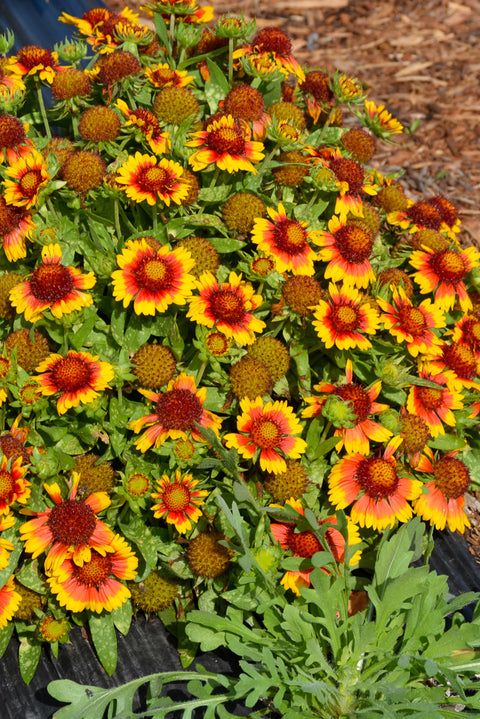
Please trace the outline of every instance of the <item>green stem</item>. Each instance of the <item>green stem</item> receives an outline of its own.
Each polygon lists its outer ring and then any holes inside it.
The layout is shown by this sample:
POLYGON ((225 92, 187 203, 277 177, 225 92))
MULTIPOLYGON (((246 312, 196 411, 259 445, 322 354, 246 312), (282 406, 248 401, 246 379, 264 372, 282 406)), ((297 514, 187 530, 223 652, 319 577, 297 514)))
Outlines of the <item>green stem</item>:
POLYGON ((270 162, 280 146, 280 142, 277 142, 271 151, 264 159, 259 169, 258 170, 258 177, 262 176, 266 168, 270 162))
POLYGON ((175 40, 175 14, 172 13, 170 16, 169 40, 170 48, 170 57, 173 62, 173 52, 175 40))
POLYGON ((77 140, 79 139, 78 124, 78 118, 76 114, 77 113, 72 113, 71 117, 72 121, 72 128, 74 139, 77 140))
POLYGON ((213 175, 209 188, 212 189, 215 185, 217 180, 220 173, 220 168, 217 166, 213 175))
POLYGON ((323 127, 320 135, 317 141, 317 147, 321 142, 322 140, 326 130, 329 126, 331 122, 338 107, 338 103, 336 103, 331 109, 329 113, 328 117, 323 127))
POLYGON ((427 544, 424 556, 424 566, 428 566, 428 562, 433 550, 434 546, 433 536, 434 528, 434 524, 431 524, 428 534, 427 544))
POLYGON ((60 354, 66 354, 68 350, 68 333, 69 331, 66 325, 64 323, 63 328, 63 338, 62 347, 60 351, 60 354))
POLYGON ((114 222, 115 230, 117 237, 118 240, 122 239, 121 238, 121 230, 119 212, 119 201, 118 197, 114 197, 114 203, 113 207, 114 211, 114 222))
POLYGON ((208 364, 208 360, 204 360, 197 374, 196 381, 196 382, 197 388, 203 376, 205 370, 208 364))
POLYGON ((156 233, 158 226, 158 224, 157 205, 152 206, 152 214, 153 230, 154 234, 156 233))
POLYGON ((319 189, 316 189, 312 196, 307 205, 307 210, 311 208, 317 199, 319 194, 319 189))
POLYGON ((37 92, 37 98, 41 115, 42 117, 45 130, 47 138, 50 140, 52 136, 47 116, 42 93, 42 88, 40 84, 37 84, 36 88, 37 92))
POLYGON ((228 69, 228 82, 231 87, 233 83, 233 55, 235 48, 235 38, 229 36, 229 46, 228 69))

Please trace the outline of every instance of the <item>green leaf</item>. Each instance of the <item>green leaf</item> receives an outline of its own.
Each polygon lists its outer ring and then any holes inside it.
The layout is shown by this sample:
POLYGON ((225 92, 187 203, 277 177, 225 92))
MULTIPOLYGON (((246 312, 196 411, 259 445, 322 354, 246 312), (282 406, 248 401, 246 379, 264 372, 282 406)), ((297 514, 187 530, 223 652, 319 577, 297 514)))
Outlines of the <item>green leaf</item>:
POLYGON ((444 435, 439 435, 435 438, 430 439, 428 443, 429 447, 433 449, 439 449, 445 452, 466 448, 466 443, 465 438, 456 435, 450 434, 446 434, 444 435))
POLYGON ((222 92, 223 94, 220 99, 226 96, 231 89, 227 79, 224 73, 215 62, 214 63, 209 57, 207 60, 207 64, 210 76, 209 81, 206 85, 208 88, 208 86, 216 84, 222 92))
POLYGON ((117 666, 117 639, 113 619, 110 613, 103 613, 100 615, 92 614, 89 619, 88 623, 93 643, 99 659, 106 672, 111 676, 114 673, 117 666))
POLYGON ((32 636, 28 635, 21 638, 20 643, 18 656, 19 662, 19 667, 22 678, 25 683, 29 684, 33 677, 37 668, 41 653, 42 648, 42 644, 32 636))
POLYGON ((2 657, 6 650, 9 644, 11 638, 13 634, 15 626, 13 622, 9 622, 6 627, 3 628, 0 632, 0 657, 2 657))
POLYGON ((169 47, 169 37, 167 27, 165 21, 160 13, 154 13, 154 23, 157 34, 162 43, 165 47, 169 47))
POLYGON ((131 625, 133 613, 131 600, 128 600, 121 605, 118 609, 112 611, 111 613, 113 620, 114 625, 118 631, 125 636, 127 635, 131 625))
POLYGON ((157 562, 157 545, 158 541, 152 535, 142 518, 130 514, 128 519, 128 523, 119 522, 119 527, 126 538, 135 544, 145 561, 149 567, 155 567, 157 562))
POLYGON ((246 243, 242 241, 229 238, 211 238, 210 242, 211 241, 215 248, 219 253, 228 253, 236 251, 242 249, 246 243))

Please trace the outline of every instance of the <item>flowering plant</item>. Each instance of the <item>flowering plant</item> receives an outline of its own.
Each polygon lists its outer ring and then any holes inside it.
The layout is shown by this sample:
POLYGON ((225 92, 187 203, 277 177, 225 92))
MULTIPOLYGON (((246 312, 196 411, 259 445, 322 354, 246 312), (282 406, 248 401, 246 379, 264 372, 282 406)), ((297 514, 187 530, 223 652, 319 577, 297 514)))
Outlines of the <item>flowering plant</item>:
MULTIPOLYGON (((442 195, 411 201, 396 175, 384 174, 372 164, 377 141, 388 141, 403 128, 386 109, 369 100, 357 79, 299 66, 286 32, 272 26, 258 31, 241 17, 225 16, 214 22, 212 10, 189 0, 154 0, 145 7, 154 20, 150 28, 128 9, 118 15, 99 7, 78 18, 63 14, 60 20, 75 27, 80 38, 46 49, 29 45, 10 56, 11 36, 0 39, 0 238, 1 407, 0 530, 0 646, 6 648, 14 630, 21 639, 20 670, 30 682, 46 641, 56 657, 72 623, 87 625, 99 658, 110 675, 116 668, 116 630, 127 634, 134 612, 157 614, 176 636, 185 667, 202 643, 187 624, 197 611, 252 620, 258 607, 244 594, 255 567, 290 606, 349 575, 348 592, 363 592, 374 576, 376 551, 384 536, 411 521, 462 532, 469 523, 463 499, 472 482, 479 482, 480 336, 479 252, 462 244, 456 207, 442 195)), ((363 611, 373 611, 373 599, 364 593, 363 611)))

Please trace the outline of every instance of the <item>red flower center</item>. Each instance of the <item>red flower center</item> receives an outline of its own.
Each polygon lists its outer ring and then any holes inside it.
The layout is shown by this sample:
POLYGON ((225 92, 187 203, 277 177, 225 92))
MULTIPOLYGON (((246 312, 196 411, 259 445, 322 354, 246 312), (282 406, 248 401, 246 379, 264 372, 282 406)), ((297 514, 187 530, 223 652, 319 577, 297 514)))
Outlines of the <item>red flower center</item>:
POLYGON ((348 158, 338 158, 330 161, 330 168, 334 173, 338 181, 348 183, 349 192, 357 194, 362 190, 364 179, 364 171, 361 165, 357 162, 348 158))
POLYGON ((287 254, 294 255, 302 253, 307 243, 307 234, 299 222, 295 220, 286 219, 279 222, 273 229, 273 237, 277 248, 287 254))
POLYGON ((170 511, 179 512, 183 512, 189 507, 190 499, 190 493, 185 484, 175 483, 166 487, 163 491, 162 498, 166 508, 170 511))
POLYGON ((401 329, 415 337, 423 336, 426 328, 425 318, 420 309, 405 305, 400 308, 399 313, 401 329))
POLYGON ((170 174, 163 168, 156 166, 150 166, 139 170, 137 177, 137 181, 140 188, 143 192, 167 192, 170 188, 170 174))
POLYGON ((243 119, 249 121, 254 121, 260 119, 265 109, 263 97, 260 91, 248 85, 243 85, 232 88, 225 99, 224 107, 224 111, 234 117, 243 119))
POLYGON ((67 546, 84 544, 89 541, 95 529, 96 521, 94 512, 92 508, 82 500, 67 500, 55 506, 52 509, 47 523, 53 536, 54 540, 62 543, 67 546))
POLYGON ((73 278, 69 268, 59 264, 48 264, 41 265, 35 269, 29 281, 30 292, 34 297, 42 302, 47 302, 52 303, 63 299, 70 293, 74 286, 73 278))
POLYGON ((159 124, 158 120, 155 115, 151 112, 147 110, 143 109, 137 109, 131 113, 130 117, 134 123, 140 127, 145 134, 150 130, 152 131, 159 128, 159 124))
POLYGON ((216 356, 222 356, 228 351, 229 347, 228 341, 223 334, 218 332, 214 332, 207 336, 205 342, 208 349, 210 353, 216 356))
POLYGON ((72 356, 68 356, 57 361, 50 372, 51 381, 54 386, 58 388, 57 391, 62 392, 74 392, 88 387, 90 382, 92 370, 88 363, 80 357, 72 356))
POLYGON ((351 332, 356 330, 359 326, 359 320, 357 311, 354 307, 347 305, 340 305, 338 306, 334 306, 331 310, 331 315, 330 315, 332 324, 336 331, 341 332, 351 332))
POLYGON ((23 208, 18 208, 13 206, 7 205, 2 195, 0 197, 0 236, 4 236, 8 234, 18 227, 25 214, 23 208))
POLYGON ((153 292, 161 290, 171 286, 173 278, 171 269, 168 263, 163 259, 159 257, 148 257, 143 259, 134 274, 139 286, 153 292))
POLYGON ((423 407, 428 410, 435 410, 442 406, 443 402, 443 390, 425 387, 416 387, 417 393, 420 402, 423 407))
POLYGON ((353 225, 346 225, 339 228, 335 233, 335 244, 343 258, 352 263, 362 263, 368 259, 371 253, 373 245, 373 241, 370 235, 360 228, 353 225))
POLYGON ((90 561, 86 562, 81 566, 73 565, 73 575, 78 582, 88 587, 93 587, 100 588, 107 580, 111 574, 112 566, 112 562, 108 554, 104 556, 92 549, 90 561))
POLYGON ((434 469, 434 473, 436 485, 447 499, 457 499, 463 495, 468 489, 470 484, 470 474, 468 469, 463 462, 453 457, 445 456, 436 463, 434 469))
POLYGON ((149 76, 152 83, 158 86, 163 86, 167 84, 170 84, 174 86, 180 84, 180 77, 172 69, 168 68, 159 68, 152 72, 149 76))
POLYGON ((9 472, 4 471, 0 471, 0 500, 7 501, 10 497, 15 487, 15 480, 9 472))
POLYGON ((391 462, 381 458, 365 458, 361 462, 358 468, 357 475, 357 480, 360 485, 368 496, 377 500, 390 496, 395 492, 399 480, 394 466, 391 462))
POLYGON ((310 529, 296 534, 292 534, 292 548, 295 553, 296 554, 302 557, 308 558, 313 556, 316 552, 321 551, 322 547, 320 542, 314 533, 310 529))
POLYGON ((462 280, 467 270, 462 256, 454 251, 446 250, 446 251, 432 255, 430 262, 432 268, 442 282, 456 283, 462 280))
POLYGON ((244 154, 245 148, 245 141, 239 129, 235 128, 223 126, 210 132, 208 136, 207 143, 210 149, 220 155, 226 153, 233 155, 240 155, 244 154))
POLYGON ((463 333, 464 341, 477 350, 480 345, 480 321, 475 319, 469 319, 464 322, 462 329, 463 333))
POLYGON ((22 124, 16 117, 6 114, 0 115, 0 147, 12 148, 17 146, 25 140, 25 132, 22 124))
POLYGON ((186 389, 172 389, 161 395, 158 400, 155 411, 158 417, 160 422, 166 430, 175 430, 186 431, 194 428, 194 421, 199 422, 202 414, 202 407, 197 395, 186 389))
POLYGON ((477 373, 477 362, 474 353, 467 345, 461 344, 457 344, 444 347, 443 352, 443 358, 447 365, 456 373, 458 377, 469 380, 477 373))
POLYGON ((275 52, 278 56, 286 57, 291 54, 291 42, 288 34, 284 31, 276 27, 267 27, 260 30, 252 41, 252 46, 256 48, 261 52, 275 52))
POLYGON ((437 230, 440 228, 442 221, 441 215, 437 209, 427 201, 418 202, 407 209, 407 215, 416 225, 430 229, 437 230))
POLYGON ((37 191, 43 180, 41 171, 37 169, 30 169, 23 174, 19 181, 18 185, 22 192, 24 196, 30 198, 34 197, 37 191))
POLYGON ((365 389, 358 385, 353 383, 348 384, 337 387, 334 394, 340 397, 345 401, 350 402, 353 406, 353 410, 357 416, 357 425, 367 419, 368 415, 370 414, 372 402, 368 394, 365 389))
POLYGON ((451 228, 454 226, 458 218, 458 215, 455 206, 448 200, 442 196, 436 196, 428 200, 429 204, 433 205, 438 211, 440 215, 443 222, 444 222, 451 228))
POLYGON ((282 433, 281 429, 276 422, 266 417, 262 416, 255 420, 252 425, 250 432, 253 442, 259 447, 263 449, 273 448, 278 446, 282 437, 282 433))
POLYGON ((246 312, 243 298, 239 296, 236 290, 227 288, 214 291, 210 299, 210 305, 212 313, 216 319, 231 324, 236 324, 242 321, 246 312))
POLYGON ((35 45, 31 45, 21 48, 17 54, 17 58, 18 62, 26 67, 29 71, 37 66, 41 65, 44 67, 52 67, 54 63, 52 54, 47 50, 35 45))

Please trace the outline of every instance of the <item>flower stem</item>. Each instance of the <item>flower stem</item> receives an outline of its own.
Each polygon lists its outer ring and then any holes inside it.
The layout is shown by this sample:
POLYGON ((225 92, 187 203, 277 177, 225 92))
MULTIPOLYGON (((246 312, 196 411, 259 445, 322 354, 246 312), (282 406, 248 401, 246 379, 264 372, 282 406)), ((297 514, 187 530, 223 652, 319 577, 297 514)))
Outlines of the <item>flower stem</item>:
POLYGON ((157 206, 158 205, 154 205, 152 208, 152 214, 153 232, 156 233, 158 226, 157 206))
POLYGON ((76 114, 77 113, 72 113, 71 117, 72 121, 72 130, 75 141, 79 139, 78 124, 78 118, 76 114))
POLYGON ((212 178, 209 188, 212 189, 215 185, 217 180, 220 173, 220 168, 217 166, 213 175, 212 178))
POLYGON ((40 112, 42 117, 47 138, 50 140, 52 136, 47 116, 44 102, 42 92, 42 88, 40 84, 37 84, 36 88, 37 92, 37 96, 40 112))
POLYGON ((336 103, 331 109, 329 113, 328 117, 323 127, 319 137, 317 141, 318 146, 321 142, 326 131, 330 125, 333 119, 335 113, 338 107, 338 103, 336 103))
POLYGON ((205 370, 208 364, 208 359, 202 363, 202 364, 197 374, 196 381, 197 388, 203 376, 205 370))
POLYGON ((228 82, 231 87, 233 83, 233 55, 235 48, 235 38, 229 36, 229 47, 228 70, 228 82))
POLYGON ((270 152, 264 159, 259 169, 258 170, 257 180, 262 176, 265 170, 275 154, 280 146, 281 145, 278 141, 270 152))

